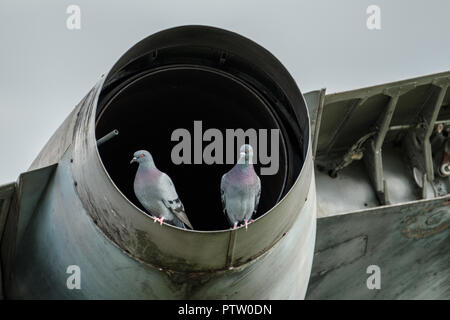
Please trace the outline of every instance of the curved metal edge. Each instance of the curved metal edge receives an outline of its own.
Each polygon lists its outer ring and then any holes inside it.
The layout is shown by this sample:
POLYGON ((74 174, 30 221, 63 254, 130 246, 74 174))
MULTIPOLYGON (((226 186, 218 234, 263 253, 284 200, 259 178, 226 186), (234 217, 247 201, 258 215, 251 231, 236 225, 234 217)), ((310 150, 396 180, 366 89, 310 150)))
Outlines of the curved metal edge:
POLYGON ((77 184, 77 192, 84 205, 86 210, 105 235, 117 244, 125 251, 137 259, 148 262, 153 265, 180 271, 199 271, 222 270, 227 264, 227 253, 231 232, 236 232, 242 245, 237 247, 233 265, 237 266, 248 262, 266 251, 277 242, 283 233, 288 231, 299 211, 298 202, 295 207, 283 205, 287 197, 294 199, 300 199, 304 202, 306 189, 301 187, 311 184, 312 166, 310 143, 308 145, 307 159, 294 185, 273 209, 269 211, 252 224, 252 228, 247 233, 244 228, 233 231, 188 231, 167 225, 160 226, 153 223, 150 217, 139 209, 126 198, 114 184, 103 166, 95 142, 95 109, 103 79, 95 87, 95 93, 82 105, 74 127, 74 143, 72 171, 74 180, 77 184), (191 248, 196 248, 196 252, 177 247, 180 243, 189 244, 191 248), (276 211, 288 211, 276 218, 268 218, 274 216, 276 211), (267 222, 272 226, 268 229, 262 226, 267 222))
POLYGON ((291 229, 271 250, 242 266, 217 272, 180 273, 169 270, 156 270, 125 255, 121 249, 103 235, 93 223, 91 217, 86 213, 73 185, 70 159, 73 152, 69 149, 60 162, 33 219, 21 245, 17 262, 14 269, 13 286, 8 289, 8 298, 17 299, 260 299, 302 299, 307 288, 313 256, 316 226, 316 215, 315 186, 314 181, 309 185, 308 199, 291 229), (68 265, 78 264, 82 273, 81 290, 69 290, 66 285, 68 275, 64 272, 68 265))
MULTIPOLYGON (((268 105, 268 101, 253 87, 250 84, 246 83, 234 75, 228 73, 221 70, 203 66, 185 65, 172 65, 162 68, 158 68, 138 74, 138 75, 124 85, 112 95, 104 105, 104 106, 99 114, 97 109, 96 124, 97 125, 109 106, 109 102, 112 101, 120 95, 125 90, 144 77, 163 71, 175 69, 180 67, 185 69, 194 68, 217 74, 226 77, 244 87, 253 93, 261 102, 261 103, 272 117, 279 129, 284 133, 285 129, 272 109, 268 105)), ((283 187, 278 197, 277 202, 280 201, 285 191, 285 187, 287 178, 288 162, 287 150, 285 138, 283 134, 281 134, 281 146, 286 157, 285 160, 285 165, 283 187)), ((109 174, 105 167, 105 171, 109 178, 112 180, 109 174)), ((100 161, 102 157, 99 155, 100 161)))

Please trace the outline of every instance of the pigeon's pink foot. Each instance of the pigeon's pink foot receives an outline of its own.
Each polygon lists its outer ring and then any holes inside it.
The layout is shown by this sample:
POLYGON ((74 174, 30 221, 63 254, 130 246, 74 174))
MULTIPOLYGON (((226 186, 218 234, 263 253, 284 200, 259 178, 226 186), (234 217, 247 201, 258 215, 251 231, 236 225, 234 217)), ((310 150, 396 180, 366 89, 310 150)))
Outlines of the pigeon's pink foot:
POLYGON ((237 222, 235 222, 233 228, 234 229, 238 228, 237 227, 237 222))
POLYGON ((253 218, 252 220, 251 218, 249 222, 250 223, 254 222, 253 218))
POLYGON ((248 223, 247 219, 244 219, 244 224, 246 229, 248 229, 248 223))
POLYGON ((158 218, 154 216, 153 219, 154 219, 154 223, 158 221, 159 223, 160 221, 160 225, 162 225, 164 218, 165 217, 159 218, 158 218))

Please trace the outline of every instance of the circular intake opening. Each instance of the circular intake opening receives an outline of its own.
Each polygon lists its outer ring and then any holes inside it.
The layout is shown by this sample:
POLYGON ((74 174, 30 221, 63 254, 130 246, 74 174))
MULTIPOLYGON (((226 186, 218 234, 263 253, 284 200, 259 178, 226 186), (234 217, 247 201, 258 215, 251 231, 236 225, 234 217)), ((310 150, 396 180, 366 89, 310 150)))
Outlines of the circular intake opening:
MULTIPOLYGON (((135 151, 145 149, 151 153, 158 169, 166 173, 171 177, 188 216, 195 230, 224 230, 230 227, 222 209, 220 190, 221 176, 232 168, 237 159, 238 141, 233 137, 232 141, 234 156, 233 164, 227 163, 229 137, 226 130, 249 129, 256 133, 258 143, 256 147, 257 153, 261 152, 260 145, 267 142, 266 164, 261 164, 259 154, 254 154, 255 169, 261 180, 262 188, 260 203, 255 218, 259 217, 273 207, 286 192, 286 180, 288 168, 288 158, 286 152, 285 129, 271 108, 255 89, 227 73, 199 66, 190 66, 184 65, 150 71, 139 75, 122 84, 110 98, 105 101, 97 118, 96 134, 97 140, 114 130, 119 130, 119 135, 99 146, 99 152, 104 165, 114 183, 126 197, 145 212, 134 193, 133 184, 137 168, 136 164, 129 165, 135 151), (184 129, 189 132, 190 156, 186 156, 190 163, 176 164, 172 156, 172 149, 183 140, 171 141, 172 133, 178 129, 184 129), (203 141, 203 134, 209 129, 218 129, 222 134, 222 156, 212 153, 220 163, 208 164, 203 156, 203 150, 214 141, 203 141), (261 167, 270 168, 278 168, 274 174, 261 174, 261 167), (275 134, 277 129, 279 134, 278 145, 271 143, 271 133, 275 134)), ((247 138, 246 143, 252 142, 247 138)))

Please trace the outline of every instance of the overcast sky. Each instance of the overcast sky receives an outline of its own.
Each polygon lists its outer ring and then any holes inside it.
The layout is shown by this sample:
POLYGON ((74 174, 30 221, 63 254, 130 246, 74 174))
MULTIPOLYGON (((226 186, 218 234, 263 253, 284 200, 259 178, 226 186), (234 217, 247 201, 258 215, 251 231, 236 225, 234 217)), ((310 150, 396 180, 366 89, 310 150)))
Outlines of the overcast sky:
POLYGON ((221 27, 241 34, 257 42, 273 53, 289 69, 303 93, 326 86, 328 92, 336 92, 433 73, 450 70, 450 0, 413 1, 409 0, 371 1, 362 0, 292 1, 230 0, 224 1, 202 0, 103 1, 95 0, 78 1, 46 0, 34 1, 0 0, 0 184, 15 181, 20 173, 26 170, 54 131, 94 84, 128 48, 146 36, 166 28, 189 24, 200 24, 221 27), (70 30, 66 28, 67 8, 71 3, 81 7, 81 30, 70 30), (369 30, 366 25, 368 5, 378 5, 381 10, 381 30, 369 30))

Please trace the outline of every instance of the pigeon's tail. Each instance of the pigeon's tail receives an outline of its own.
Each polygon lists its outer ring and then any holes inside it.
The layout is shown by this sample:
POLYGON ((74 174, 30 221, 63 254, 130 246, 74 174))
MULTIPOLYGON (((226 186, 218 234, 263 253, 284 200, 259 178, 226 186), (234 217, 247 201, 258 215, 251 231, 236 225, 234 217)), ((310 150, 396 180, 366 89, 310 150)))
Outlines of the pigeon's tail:
POLYGON ((191 221, 187 221, 190 223, 188 224, 180 221, 183 225, 184 228, 187 229, 193 230, 194 229, 191 223, 189 222, 191 221))
MULTIPOLYGON (((193 228, 185 212, 184 206, 183 205, 179 198, 177 198, 173 200, 162 200, 165 205, 171 212, 174 216, 173 222, 174 221, 178 221, 178 219, 181 224, 187 225, 190 229, 194 229, 193 228)), ((177 226, 181 226, 177 224, 177 226)))
POLYGON ((194 229, 193 228, 184 210, 184 208, 180 201, 180 206, 179 206, 176 208, 172 208, 172 210, 171 210, 174 215, 174 221, 176 221, 177 222, 177 226, 183 227, 185 226, 190 229, 194 229))
POLYGON ((175 217, 174 217, 173 221, 171 221, 173 225, 181 228, 188 229, 192 229, 192 228, 184 223, 179 219, 175 217))

